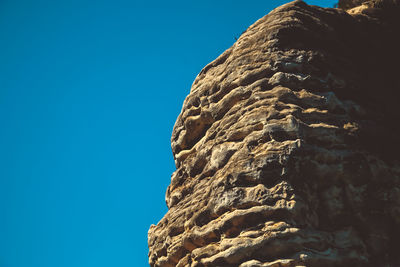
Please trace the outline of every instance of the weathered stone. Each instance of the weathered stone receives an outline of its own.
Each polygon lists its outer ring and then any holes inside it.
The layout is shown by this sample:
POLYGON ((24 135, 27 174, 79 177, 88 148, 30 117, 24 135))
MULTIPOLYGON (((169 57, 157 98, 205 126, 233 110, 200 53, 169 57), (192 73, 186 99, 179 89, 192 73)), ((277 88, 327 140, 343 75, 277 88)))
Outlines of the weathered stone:
POLYGON ((400 60, 400 43, 397 37, 399 31, 400 1, 387 1, 371 1, 363 6, 346 11, 310 6, 299 0, 277 8, 251 26, 234 45, 202 70, 195 80, 174 127, 171 141, 177 169, 173 174, 166 195, 169 211, 159 223, 149 228, 149 261, 151 266, 374 266, 400 266, 400 143, 398 139, 400 132, 398 107, 400 84, 397 71, 400 60))

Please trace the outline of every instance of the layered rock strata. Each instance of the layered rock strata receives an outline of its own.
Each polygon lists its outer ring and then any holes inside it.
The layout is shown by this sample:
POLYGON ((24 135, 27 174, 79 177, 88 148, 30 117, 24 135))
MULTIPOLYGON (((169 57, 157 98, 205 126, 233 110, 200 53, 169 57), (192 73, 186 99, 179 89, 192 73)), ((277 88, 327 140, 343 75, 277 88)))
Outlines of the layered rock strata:
POLYGON ((399 1, 371 1, 367 4, 348 11, 310 6, 302 1, 296 1, 275 9, 246 30, 234 45, 202 70, 195 80, 173 130, 172 147, 177 169, 173 174, 166 195, 169 211, 157 225, 152 225, 149 231, 149 261, 151 266, 238 266, 242 267, 271 266, 400 266, 400 201, 399 126, 400 120, 398 92, 400 88, 398 69, 400 44, 397 38, 399 31, 399 1))

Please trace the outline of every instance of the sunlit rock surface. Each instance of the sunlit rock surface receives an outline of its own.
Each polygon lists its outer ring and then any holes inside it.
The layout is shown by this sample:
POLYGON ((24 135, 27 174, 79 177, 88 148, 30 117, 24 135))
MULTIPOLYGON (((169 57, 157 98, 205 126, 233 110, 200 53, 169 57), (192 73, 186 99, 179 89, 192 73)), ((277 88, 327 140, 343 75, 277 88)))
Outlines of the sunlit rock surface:
POLYGON ((251 26, 234 45, 202 70, 195 80, 175 125, 172 136, 172 147, 177 169, 173 174, 166 195, 169 211, 157 225, 152 225, 149 231, 149 261, 151 266, 238 266, 242 267, 271 266, 400 266, 400 140, 399 86, 400 82, 399 1, 373 1, 350 10, 328 9, 308 5, 301 1, 296 1, 277 8, 251 26))

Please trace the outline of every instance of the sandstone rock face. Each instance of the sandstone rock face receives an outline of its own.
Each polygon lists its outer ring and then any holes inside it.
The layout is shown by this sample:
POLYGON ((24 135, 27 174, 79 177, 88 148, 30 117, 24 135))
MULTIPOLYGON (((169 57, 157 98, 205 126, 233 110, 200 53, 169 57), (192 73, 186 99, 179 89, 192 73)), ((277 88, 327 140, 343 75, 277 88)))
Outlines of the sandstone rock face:
POLYGON ((338 9, 325 9, 296 1, 277 8, 251 26, 230 49, 204 68, 195 80, 173 130, 172 147, 177 166, 165 196, 169 211, 157 225, 152 225, 149 231, 149 262, 151 266, 379 266, 400 266, 400 141, 399 83, 400 44, 397 38, 399 34, 399 1, 376 1, 369 5, 348 12, 338 9))

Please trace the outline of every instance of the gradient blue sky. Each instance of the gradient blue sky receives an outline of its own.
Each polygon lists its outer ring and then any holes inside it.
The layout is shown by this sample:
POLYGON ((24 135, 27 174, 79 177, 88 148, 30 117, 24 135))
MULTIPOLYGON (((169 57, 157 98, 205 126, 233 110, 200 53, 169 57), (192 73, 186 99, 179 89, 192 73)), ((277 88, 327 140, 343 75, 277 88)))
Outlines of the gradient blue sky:
MULTIPOLYGON (((232 44, 242 31, 273 8, 288 1, 250 0, 246 1, 224 0, 183 1, 87 0, 0 0, 0 267, 72 267, 147 266, 147 231, 151 223, 156 224, 167 210, 164 197, 174 165, 170 147, 170 133, 183 101, 197 73, 232 44)), ((309 3, 332 7, 335 1, 306 1, 309 3)))

